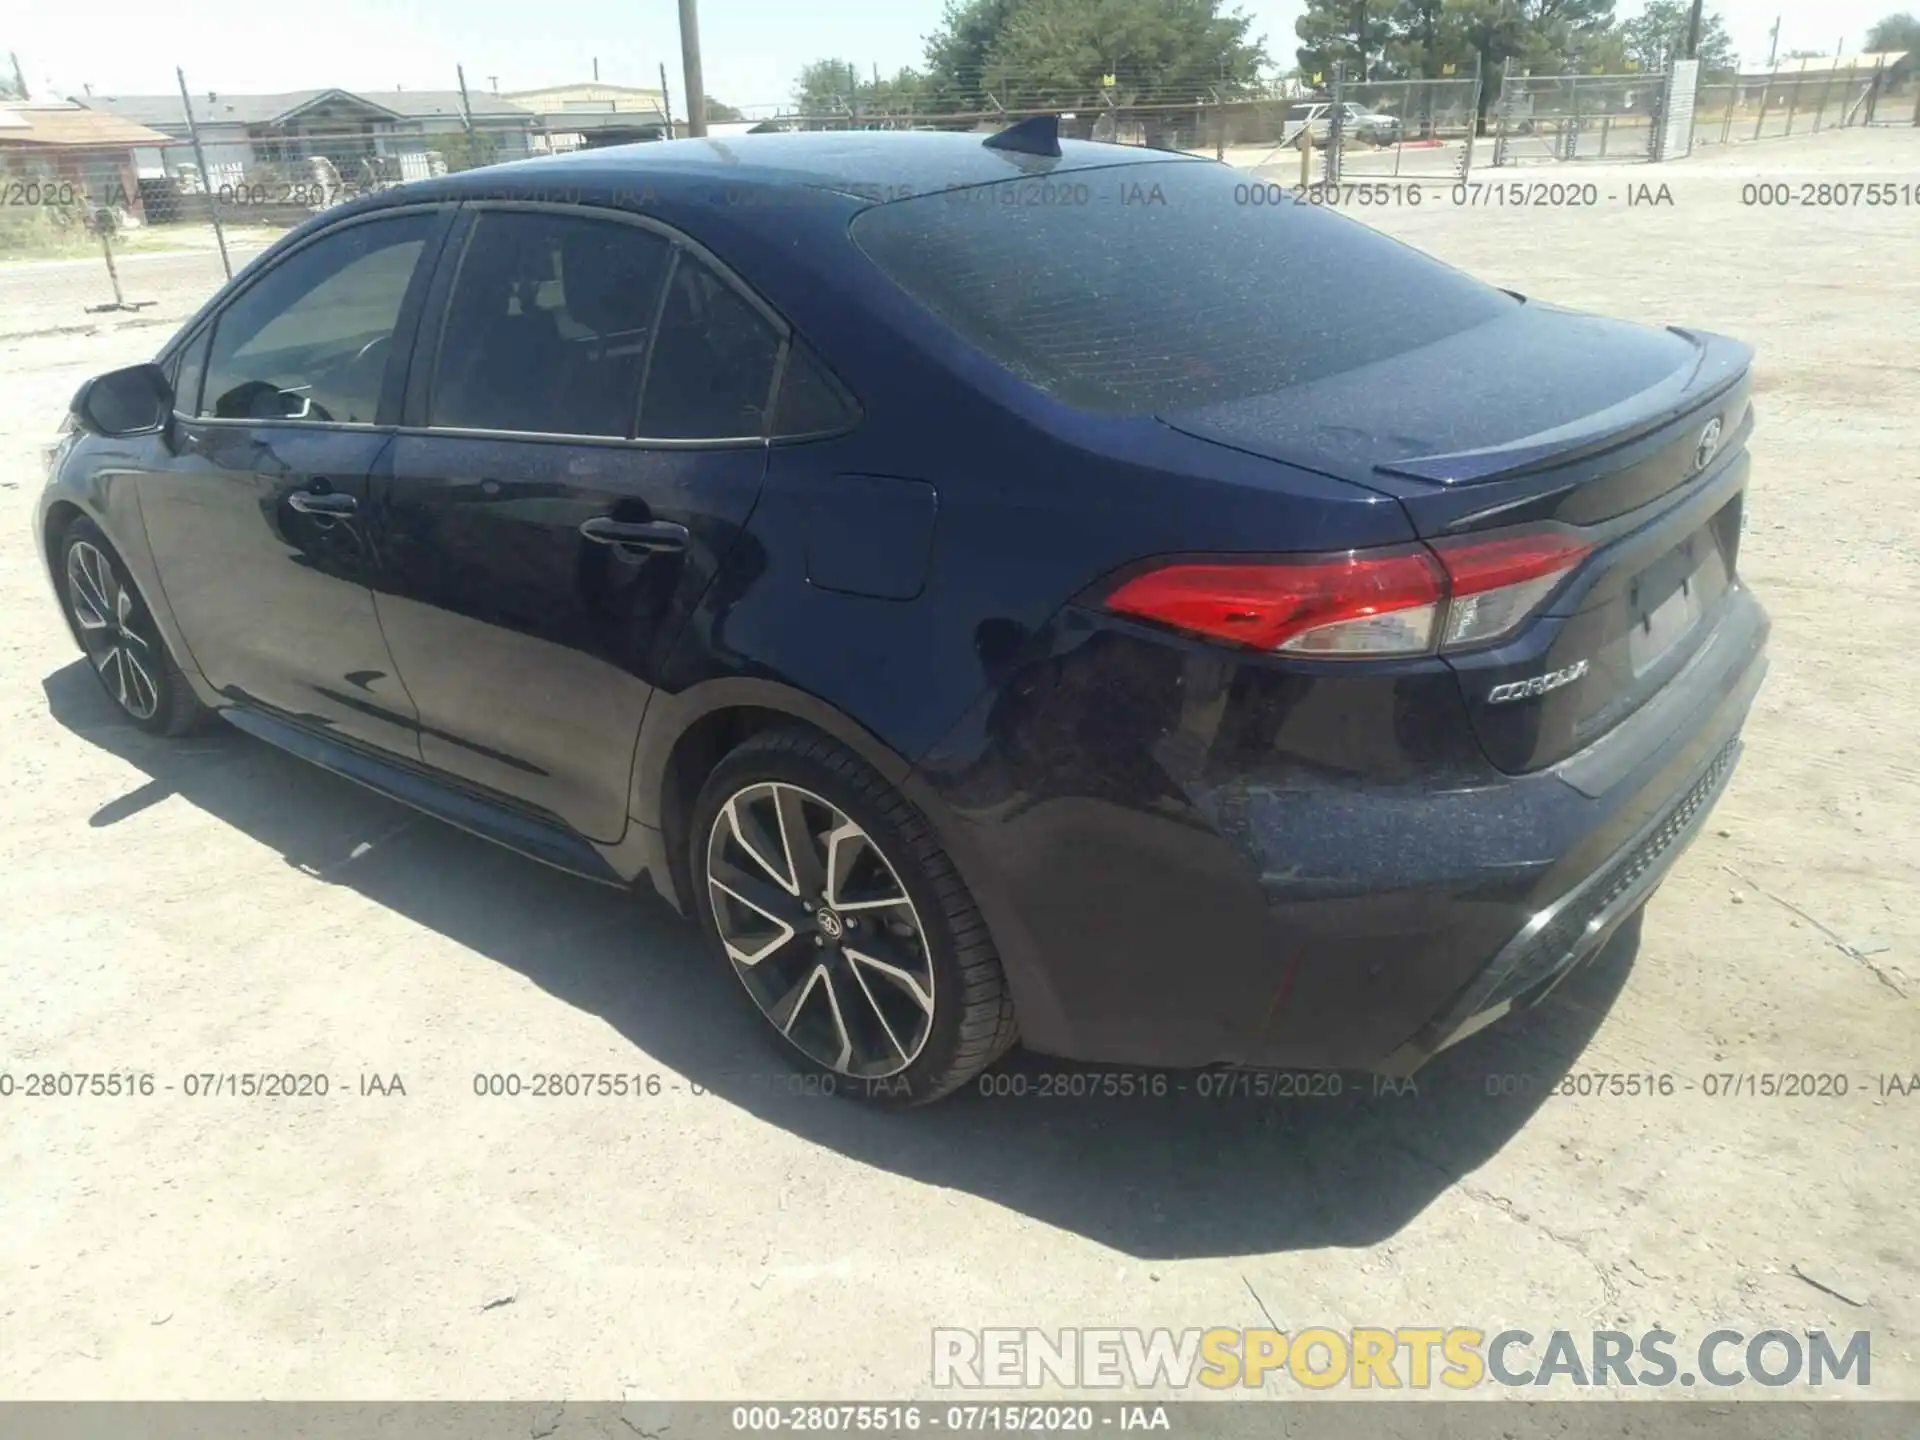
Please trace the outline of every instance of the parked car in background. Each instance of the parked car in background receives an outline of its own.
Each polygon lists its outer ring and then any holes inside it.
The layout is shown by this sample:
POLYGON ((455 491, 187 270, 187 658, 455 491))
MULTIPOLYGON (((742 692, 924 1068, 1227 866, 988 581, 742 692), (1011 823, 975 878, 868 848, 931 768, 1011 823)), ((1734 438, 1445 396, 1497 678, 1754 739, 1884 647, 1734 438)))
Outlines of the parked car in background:
POLYGON ((517 163, 398 186, 314 216, 241 271, 147 363, 89 380, 62 427, 33 527, 69 631, 125 722, 170 737, 217 715, 251 735, 549 864, 615 887, 647 882, 699 926, 774 1046, 839 1089, 883 1101, 924 1102, 964 1085, 1013 1043, 1090 1062, 1412 1071, 1442 1048, 1543 996, 1636 916, 1723 791, 1764 666, 1768 619, 1737 573, 1751 425, 1748 347, 1720 335, 1585 316, 1494 288, 1325 207, 1246 205, 1246 173, 1205 159, 1058 138, 1050 119, 997 135, 821 133, 675 141, 517 163))
MULTIPOLYGON (((1343 135, 1349 140, 1377 146, 1388 146, 1398 143, 1402 137, 1401 121, 1393 116, 1371 111, 1356 102, 1343 102, 1343 135)), ((1330 137, 1332 104, 1325 102, 1303 102, 1290 107, 1283 123, 1283 143, 1293 143, 1302 128, 1310 128, 1315 145, 1327 143, 1330 137)))

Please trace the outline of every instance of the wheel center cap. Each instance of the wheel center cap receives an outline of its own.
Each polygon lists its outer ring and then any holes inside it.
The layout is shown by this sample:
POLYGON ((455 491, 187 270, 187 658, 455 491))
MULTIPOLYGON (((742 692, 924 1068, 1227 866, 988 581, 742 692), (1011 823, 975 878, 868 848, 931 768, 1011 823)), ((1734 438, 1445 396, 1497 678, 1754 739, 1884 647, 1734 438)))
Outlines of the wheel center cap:
POLYGON ((828 908, 823 906, 816 913, 815 920, 820 932, 829 938, 837 939, 843 934, 843 923, 838 915, 828 908))

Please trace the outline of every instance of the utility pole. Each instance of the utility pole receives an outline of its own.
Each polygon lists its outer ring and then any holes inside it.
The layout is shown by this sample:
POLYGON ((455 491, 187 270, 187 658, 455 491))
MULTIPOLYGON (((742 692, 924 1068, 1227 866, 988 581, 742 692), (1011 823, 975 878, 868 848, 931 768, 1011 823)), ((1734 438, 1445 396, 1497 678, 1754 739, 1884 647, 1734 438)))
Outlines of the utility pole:
POLYGON ((1768 68, 1771 73, 1776 64, 1778 39, 1781 26, 1781 17, 1777 16, 1776 21, 1770 32, 1770 42, 1768 68))
POLYGON ((31 98, 17 53, 9 51, 9 57, 13 72, 15 88, 20 99, 24 101, 31 98))
POLYGON ((662 99, 662 112, 665 123, 665 137, 670 140, 675 137, 671 113, 670 93, 665 65, 662 61, 659 66, 659 74, 662 99))
POLYGON ((1689 18, 1685 51, 1685 59, 1697 59, 1697 49, 1702 22, 1703 0, 1693 0, 1689 18))
POLYGON ((193 114, 192 105, 182 67, 175 67, 182 98, 188 132, 202 186, 205 191, 211 220, 222 261, 223 269, 228 279, 232 279, 232 270, 218 205, 218 198, 213 189, 193 114))
POLYGON ((689 136, 703 138, 706 134, 704 83, 698 29, 697 0, 679 0, 679 16, 689 136))
POLYGON ((456 67, 464 128, 470 139, 475 131, 464 74, 464 66, 457 63, 456 67))

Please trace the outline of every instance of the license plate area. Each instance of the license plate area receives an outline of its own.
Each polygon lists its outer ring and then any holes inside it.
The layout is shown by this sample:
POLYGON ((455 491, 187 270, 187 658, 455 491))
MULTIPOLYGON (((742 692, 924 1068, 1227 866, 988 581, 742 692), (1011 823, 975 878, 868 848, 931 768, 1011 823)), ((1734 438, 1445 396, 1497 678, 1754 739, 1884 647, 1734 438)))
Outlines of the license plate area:
POLYGON ((1636 680, 1655 667, 1698 626, 1704 614, 1728 587, 1728 572, 1724 555, 1710 527, 1704 527, 1630 581, 1626 598, 1628 614, 1627 646, 1630 669, 1636 680))

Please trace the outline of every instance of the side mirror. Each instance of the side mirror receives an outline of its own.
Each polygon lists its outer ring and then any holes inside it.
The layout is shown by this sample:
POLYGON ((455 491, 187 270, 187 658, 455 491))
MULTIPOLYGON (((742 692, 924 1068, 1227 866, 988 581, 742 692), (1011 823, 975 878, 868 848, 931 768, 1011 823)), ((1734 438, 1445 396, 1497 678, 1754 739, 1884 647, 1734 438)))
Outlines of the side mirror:
POLYGON ((71 408, 78 425, 90 433, 103 436, 123 436, 158 430, 170 416, 173 399, 171 387, 164 372, 156 364, 146 363, 103 374, 86 382, 75 395, 71 408))

